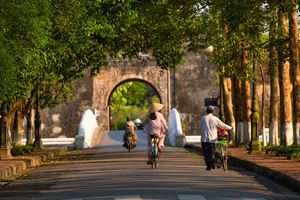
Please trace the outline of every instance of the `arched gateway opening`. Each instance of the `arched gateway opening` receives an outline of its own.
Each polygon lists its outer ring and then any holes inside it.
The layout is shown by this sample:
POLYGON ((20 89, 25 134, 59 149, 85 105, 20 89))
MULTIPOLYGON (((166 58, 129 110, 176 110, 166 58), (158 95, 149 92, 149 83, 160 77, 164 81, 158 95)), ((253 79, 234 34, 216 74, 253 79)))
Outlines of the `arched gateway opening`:
POLYGON ((131 80, 126 80, 117 84, 112 91, 109 96, 108 102, 109 108, 109 117, 110 121, 109 130, 122 130, 124 125, 126 121, 126 117, 129 116, 133 119, 139 129, 141 129, 149 110, 149 106, 151 102, 157 102, 161 103, 161 99, 160 95, 155 87, 146 81, 138 79, 129 79, 131 80))
POLYGON ((110 130, 110 104, 111 96, 116 89, 123 84, 133 80, 139 81, 145 83, 151 87, 155 92, 158 97, 160 102, 165 105, 164 106, 163 112, 166 117, 170 108, 170 97, 169 92, 170 88, 169 77, 169 73, 167 70, 163 70, 150 62, 136 61, 112 61, 110 65, 101 71, 97 76, 93 78, 93 108, 99 110, 99 116, 97 120, 100 130, 105 131, 110 130))

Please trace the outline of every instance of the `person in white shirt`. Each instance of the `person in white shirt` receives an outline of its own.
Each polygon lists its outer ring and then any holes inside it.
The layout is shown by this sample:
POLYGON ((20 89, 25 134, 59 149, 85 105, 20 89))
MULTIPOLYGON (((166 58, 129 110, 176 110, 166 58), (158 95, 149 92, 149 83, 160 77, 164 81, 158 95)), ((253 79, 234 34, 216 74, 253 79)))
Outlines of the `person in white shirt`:
POLYGON ((200 117, 199 122, 201 138, 201 145, 203 150, 205 162, 207 167, 206 170, 216 169, 215 168, 214 162, 215 160, 215 145, 218 141, 217 130, 219 128, 226 130, 232 130, 232 127, 224 123, 217 117, 213 115, 214 110, 214 106, 208 106, 206 110, 207 114, 204 116, 200 117))

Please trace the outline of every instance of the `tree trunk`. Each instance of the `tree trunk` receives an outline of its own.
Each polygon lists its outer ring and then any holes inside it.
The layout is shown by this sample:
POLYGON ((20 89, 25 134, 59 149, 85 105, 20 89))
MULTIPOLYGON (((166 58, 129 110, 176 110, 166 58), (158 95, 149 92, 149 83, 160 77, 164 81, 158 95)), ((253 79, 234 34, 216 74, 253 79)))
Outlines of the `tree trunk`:
POLYGON ((225 123, 226 123, 233 127, 233 130, 231 131, 230 140, 234 142, 235 144, 235 120, 232 105, 231 87, 231 79, 229 78, 225 78, 224 76, 223 82, 223 86, 224 102, 225 118, 225 123))
MULTIPOLYGON (((242 99, 243 97, 242 101, 241 106, 242 104, 242 110, 241 110, 243 117, 243 132, 244 140, 243 140, 245 144, 249 144, 251 141, 251 117, 250 119, 251 113, 251 86, 249 80, 245 80, 245 79, 241 81, 242 99)), ((249 63, 249 52, 246 50, 244 50, 242 55, 241 60, 242 68, 246 68, 249 63)))
POLYGON ((18 146, 22 145, 23 129, 23 116, 21 112, 20 111, 16 111, 14 116, 13 123, 12 140, 12 145, 14 146, 18 146))
POLYGON ((261 130, 263 141, 263 146, 267 146, 267 140, 266 135, 264 130, 265 128, 265 110, 264 106, 265 102, 265 81, 263 68, 260 64, 260 69, 262 80, 262 92, 261 109, 261 130))
POLYGON ((0 141, 0 159, 8 159, 11 157, 11 153, 10 136, 10 131, 11 118, 9 114, 9 104, 4 102, 1 106, 1 111, 0 126, 1 124, 0 131, 1 131, 0 136, 1 136, 0 141))
MULTIPOLYGON (((278 80, 279 75, 278 73, 277 56, 276 49, 274 45, 271 45, 269 49, 269 68, 268 73, 270 76, 270 103, 269 124, 269 137, 270 145, 274 146, 278 146, 279 144, 279 122, 278 124, 279 116, 279 78, 278 80)), ((273 12, 272 19, 271 17, 269 32, 270 44, 273 44, 275 42, 277 29, 276 22, 276 12, 273 12)), ((270 3, 270 10, 275 10, 274 6, 270 3)))
POLYGON ((233 88, 234 106, 235 110, 234 110, 236 125, 236 144, 240 144, 243 143, 244 139, 243 128, 243 122, 242 107, 241 105, 242 101, 242 97, 241 80, 239 80, 235 78, 232 79, 233 83, 233 88))
MULTIPOLYGON (((290 64, 288 60, 288 56, 284 54, 288 49, 287 43, 279 45, 278 53, 279 63, 279 73, 280 95, 280 113, 281 121, 280 119, 281 127, 281 145, 285 145, 289 146, 289 145, 293 144, 293 135, 292 112, 291 92, 290 69, 290 64)), ((288 24, 287 19, 285 15, 279 11, 279 23, 278 25, 279 33, 281 33, 281 38, 284 40, 288 35, 288 24)))
POLYGON ((220 90, 219 104, 220 108, 219 106, 219 118, 222 119, 220 120, 224 122, 225 121, 224 110, 224 102, 223 87, 223 81, 224 77, 223 72, 223 68, 219 74, 219 92, 220 90))
POLYGON ((290 21, 290 44, 291 66, 291 70, 293 90, 292 95, 293 93, 293 128, 294 144, 300 143, 300 76, 299 59, 298 38, 298 24, 297 11, 296 9, 297 5, 296 0, 291 0, 291 12, 289 16, 290 18, 289 23, 290 21))
POLYGON ((242 105, 243 123, 244 137, 244 143, 248 144, 251 140, 251 121, 250 117, 251 113, 251 86, 248 80, 242 80, 241 86, 242 88, 242 96, 243 100, 242 105))
POLYGON ((32 145, 33 143, 33 124, 32 117, 33 111, 31 110, 27 112, 26 112, 25 116, 26 116, 27 123, 26 140, 27 138, 26 144, 28 145, 32 145))

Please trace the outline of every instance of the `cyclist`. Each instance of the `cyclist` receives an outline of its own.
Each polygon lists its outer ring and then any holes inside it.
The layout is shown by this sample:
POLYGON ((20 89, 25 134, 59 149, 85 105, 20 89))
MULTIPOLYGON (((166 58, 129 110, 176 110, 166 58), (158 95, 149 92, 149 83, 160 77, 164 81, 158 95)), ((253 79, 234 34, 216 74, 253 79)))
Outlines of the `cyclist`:
POLYGON ((159 152, 162 152, 162 149, 164 145, 165 133, 168 128, 167 125, 166 121, 162 114, 163 113, 158 112, 163 109, 163 104, 157 103, 153 103, 150 105, 150 109, 149 114, 145 122, 145 125, 143 131, 148 134, 148 160, 147 164, 150 164, 150 144, 151 146, 150 134, 155 134, 159 136, 159 145, 158 143, 159 152))
POLYGON ((134 135, 133 140, 134 138, 134 147, 136 146, 137 136, 137 135, 134 130, 137 129, 136 125, 135 125, 130 116, 127 116, 125 125, 124 126, 125 134, 124 132, 123 138, 123 142, 124 142, 123 146, 126 147, 126 141, 127 137, 129 134, 133 134, 134 135))
POLYGON ((205 162, 207 167, 206 170, 216 169, 214 164, 215 160, 215 145, 217 142, 218 137, 217 134, 217 128, 223 129, 226 130, 232 130, 232 127, 224 123, 217 117, 213 115, 214 110, 214 106, 208 106, 206 110, 206 115, 201 117, 199 120, 201 139, 201 145, 203 150, 205 162))

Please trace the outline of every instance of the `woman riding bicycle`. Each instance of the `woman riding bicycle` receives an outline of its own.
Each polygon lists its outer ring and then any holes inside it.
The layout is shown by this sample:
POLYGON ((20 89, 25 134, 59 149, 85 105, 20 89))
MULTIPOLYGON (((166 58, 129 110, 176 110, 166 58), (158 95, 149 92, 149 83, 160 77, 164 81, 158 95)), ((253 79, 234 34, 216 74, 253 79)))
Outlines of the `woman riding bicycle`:
POLYGON ((150 144, 151 146, 150 134, 154 134, 158 136, 159 138, 159 145, 158 143, 159 152, 162 152, 162 148, 164 145, 165 133, 167 130, 168 129, 166 121, 162 114, 163 113, 158 112, 163 109, 163 104, 157 103, 153 103, 150 105, 150 109, 149 114, 145 122, 145 125, 143 131, 148 134, 148 160, 147 164, 150 164, 150 144))

